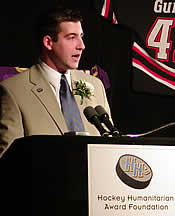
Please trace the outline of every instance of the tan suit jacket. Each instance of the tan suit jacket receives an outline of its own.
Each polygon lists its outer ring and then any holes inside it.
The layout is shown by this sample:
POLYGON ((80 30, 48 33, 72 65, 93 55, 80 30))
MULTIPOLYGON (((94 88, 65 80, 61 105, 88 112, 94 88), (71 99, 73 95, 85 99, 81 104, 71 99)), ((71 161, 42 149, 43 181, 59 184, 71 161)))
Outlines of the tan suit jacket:
MULTIPOLYGON (((1 111, 0 120, 0 156, 6 150, 15 139, 26 136, 37 135, 63 135, 67 131, 67 127, 62 114, 55 95, 48 82, 45 77, 44 73, 39 65, 33 65, 30 69, 12 77, 2 82, 0 86, 0 113, 1 111)), ((102 82, 98 79, 90 75, 88 75, 78 70, 71 70, 71 81, 83 80, 92 84, 95 88, 94 93, 90 100, 85 98, 83 105, 80 105, 80 96, 75 94, 75 96, 86 131, 93 136, 100 135, 96 128, 92 124, 88 122, 83 113, 84 108, 88 106, 93 106, 102 105, 106 110, 110 114, 109 106, 106 97, 105 91, 102 82)))

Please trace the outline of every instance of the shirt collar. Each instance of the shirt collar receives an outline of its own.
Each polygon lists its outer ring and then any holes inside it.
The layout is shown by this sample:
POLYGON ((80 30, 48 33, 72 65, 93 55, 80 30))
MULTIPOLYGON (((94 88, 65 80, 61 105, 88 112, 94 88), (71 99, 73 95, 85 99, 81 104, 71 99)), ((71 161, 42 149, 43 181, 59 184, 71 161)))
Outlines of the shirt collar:
MULTIPOLYGON (((56 91, 58 87, 59 89, 60 87, 60 82, 62 73, 59 72, 50 67, 44 62, 40 60, 40 65, 44 72, 46 76, 46 78, 49 82, 55 89, 56 91)), ((72 88, 71 82, 70 71, 71 70, 67 70, 65 73, 65 75, 69 84, 70 88, 72 88)))

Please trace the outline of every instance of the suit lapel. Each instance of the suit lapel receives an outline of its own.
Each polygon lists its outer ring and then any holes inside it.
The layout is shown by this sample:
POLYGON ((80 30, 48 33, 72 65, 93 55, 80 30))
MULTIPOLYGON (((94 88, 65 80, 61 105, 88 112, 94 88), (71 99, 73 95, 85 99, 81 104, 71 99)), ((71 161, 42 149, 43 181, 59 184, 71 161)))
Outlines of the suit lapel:
POLYGON ((32 89, 31 90, 42 104, 44 106, 48 113, 50 115, 60 131, 61 135, 62 134, 66 131, 67 131, 67 127, 64 120, 61 110, 59 106, 56 98, 54 93, 46 80, 42 70, 39 65, 38 65, 31 67, 30 75, 30 79, 31 81, 34 85, 32 89))
MULTIPOLYGON (((80 95, 74 95, 75 99, 80 110, 84 110, 85 107, 89 106, 93 106, 94 104, 94 100, 96 98, 92 97, 91 99, 93 99, 93 100, 90 100, 86 98, 84 98, 84 101, 82 105, 81 104, 81 99, 80 95)), ((83 75, 83 72, 81 72, 77 70, 71 70, 71 74, 72 86, 74 86, 73 82, 75 81, 79 81, 81 80, 85 82, 86 82, 86 81, 83 75)))
MULTIPOLYGON (((72 89, 74 88, 74 81, 78 81, 81 80, 81 77, 78 76, 78 73, 76 73, 76 70, 71 70, 71 75, 72 89)), ((86 106, 84 102, 81 106, 81 99, 80 95, 74 95, 76 102, 79 108, 79 110, 83 110, 86 106)))
MULTIPOLYGON (((74 95, 76 101, 79 108, 81 117, 84 123, 85 131, 89 131, 90 130, 88 124, 89 126, 89 124, 83 112, 84 110, 87 106, 91 106, 94 107, 95 102, 96 98, 92 97, 93 100, 88 100, 90 99, 85 98, 83 103, 81 106, 81 99, 80 95, 74 95)), ((74 86, 73 83, 75 81, 80 81, 78 80, 86 81, 84 76, 83 72, 82 72, 75 70, 71 70, 71 75, 72 87, 74 86)))

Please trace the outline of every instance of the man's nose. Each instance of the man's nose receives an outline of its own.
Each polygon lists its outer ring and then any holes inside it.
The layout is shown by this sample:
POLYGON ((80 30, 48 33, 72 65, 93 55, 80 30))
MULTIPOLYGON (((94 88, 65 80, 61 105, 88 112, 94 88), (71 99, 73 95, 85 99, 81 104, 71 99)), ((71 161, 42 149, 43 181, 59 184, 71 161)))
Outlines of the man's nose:
POLYGON ((78 49, 83 50, 85 49, 85 45, 84 42, 82 38, 81 39, 80 37, 79 42, 77 46, 78 49))

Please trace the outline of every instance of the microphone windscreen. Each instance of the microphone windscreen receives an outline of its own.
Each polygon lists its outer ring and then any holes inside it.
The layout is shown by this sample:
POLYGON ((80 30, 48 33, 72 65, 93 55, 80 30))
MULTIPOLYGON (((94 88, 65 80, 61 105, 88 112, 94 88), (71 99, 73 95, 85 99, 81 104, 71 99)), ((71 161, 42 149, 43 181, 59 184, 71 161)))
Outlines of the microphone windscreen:
POLYGON ((100 105, 99 105, 95 107, 96 112, 100 115, 98 116, 104 116, 102 115, 107 114, 108 115, 104 108, 100 105))
POLYGON ((98 115, 96 111, 93 107, 89 106, 85 108, 83 112, 84 112, 84 114, 88 121, 92 122, 92 118, 95 116, 99 116, 98 115))
POLYGON ((84 109, 84 114, 88 121, 94 125, 95 125, 96 129, 100 132, 101 136, 108 136, 109 134, 110 133, 106 131, 103 127, 100 120, 99 121, 99 116, 95 109, 93 107, 89 106, 84 109))

